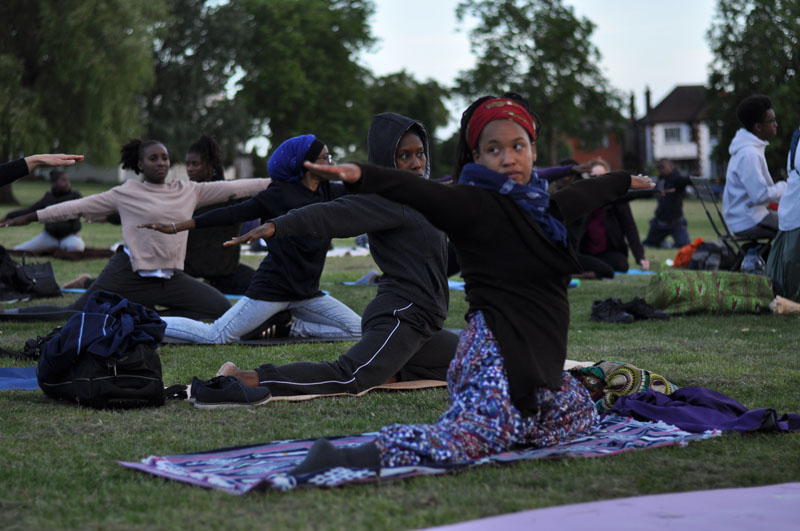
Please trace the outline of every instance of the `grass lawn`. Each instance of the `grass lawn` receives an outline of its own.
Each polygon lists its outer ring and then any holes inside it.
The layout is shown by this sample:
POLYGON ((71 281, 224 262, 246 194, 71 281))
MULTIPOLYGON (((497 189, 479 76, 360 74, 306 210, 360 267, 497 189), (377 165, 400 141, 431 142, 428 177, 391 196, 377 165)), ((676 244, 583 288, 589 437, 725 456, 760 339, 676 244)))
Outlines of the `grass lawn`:
MULTIPOLYGON (((239 497, 168 481, 119 467, 115 461, 267 442, 271 440, 362 433, 390 423, 426 423, 435 421, 447 405, 446 391, 440 389, 406 393, 374 393, 361 398, 332 398, 296 403, 278 402, 250 410, 197 410, 187 403, 172 402, 159 409, 111 412, 85 409, 48 400, 40 391, 0 391, 0 528, 176 529, 184 526, 233 529, 261 528, 294 529, 413 529, 547 506, 639 495, 800 481, 800 435, 728 435, 682 448, 668 447, 604 458, 524 462, 506 466, 487 466, 454 474, 326 490, 302 489, 288 493, 258 492, 239 497)), ((799 316, 777 318, 770 315, 676 317, 667 321, 614 326, 589 321, 591 302, 611 296, 627 300, 644 292, 648 276, 621 276, 611 281, 585 281, 570 293, 572 311, 568 357, 577 360, 622 360, 661 374, 681 386, 699 385, 725 393, 751 408, 771 407, 780 412, 800 412, 800 365, 797 360, 799 316)), ((161 346, 165 384, 188 383, 193 375, 209 378, 226 359, 249 369, 267 360, 279 363, 301 360, 331 360, 347 350, 348 344, 312 345, 267 348, 161 346)), ((329 258, 322 280, 325 289, 360 313, 374 294, 374 288, 342 286, 340 281, 357 279, 375 266, 369 257, 329 258)), ((53 323, 0 323, 0 346, 17 349, 30 337, 47 333, 53 323)), ((71 262, 52 260, 59 283, 84 272, 98 274, 106 261, 71 262)), ((90 247, 107 246, 120 238, 119 227, 91 223, 81 233, 90 247)), ((686 207, 691 237, 714 238, 700 203, 688 201, 686 207)), ((0 230, 0 242, 8 248, 39 233, 40 224, 0 230)), ((24 180, 14 185, 15 196, 24 204, 31 204, 47 190, 44 183, 24 180)), ((451 308, 446 327, 462 327, 466 305, 463 292, 451 292, 451 308)), ((643 199, 632 205, 643 238, 656 203, 643 199)), ((659 269, 674 250, 647 250, 647 258, 659 269)), ((79 184, 84 196, 103 189, 102 185, 79 184)), ((3 358, 4 366, 26 366, 3 358)), ((254 266, 258 257, 244 257, 254 266)), ((69 299, 40 301, 59 304, 69 299)), ((12 208, 0 207, 0 216, 12 208)))

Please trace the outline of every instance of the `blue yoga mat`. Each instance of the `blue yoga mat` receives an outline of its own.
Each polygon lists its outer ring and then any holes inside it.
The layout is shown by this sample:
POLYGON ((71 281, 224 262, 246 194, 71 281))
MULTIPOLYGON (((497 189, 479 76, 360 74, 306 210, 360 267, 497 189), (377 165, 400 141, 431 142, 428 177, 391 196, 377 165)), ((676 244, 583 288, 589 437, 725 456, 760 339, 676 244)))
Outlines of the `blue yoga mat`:
MULTIPOLYGON (((448 280, 449 290, 464 290, 464 282, 462 281, 448 280)), ((571 279, 569 286, 571 288, 578 287, 581 283, 579 279, 571 279)), ((342 284, 349 285, 359 285, 352 281, 347 281, 342 284)), ((366 284, 377 286, 375 282, 374 284, 366 284)))
POLYGON ((36 366, 22 368, 0 368, 0 390, 31 390, 39 388, 36 376, 36 366))

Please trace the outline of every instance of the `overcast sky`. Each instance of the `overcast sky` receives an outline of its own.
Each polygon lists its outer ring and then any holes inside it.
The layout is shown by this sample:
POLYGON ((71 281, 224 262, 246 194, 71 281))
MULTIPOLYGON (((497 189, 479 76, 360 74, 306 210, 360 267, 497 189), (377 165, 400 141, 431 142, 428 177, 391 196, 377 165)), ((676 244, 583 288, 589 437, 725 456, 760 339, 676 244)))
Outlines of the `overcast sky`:
MULTIPOLYGON (((566 4, 573 6, 577 15, 591 20, 596 26, 592 39, 602 55, 601 68, 611 86, 628 94, 635 93, 638 117, 643 114, 645 86, 651 87, 653 106, 669 93, 674 86, 685 84, 705 84, 711 55, 705 36, 714 15, 715 0, 565 0, 566 4)), ((374 52, 363 55, 362 60, 377 76, 405 69, 420 81, 430 78, 451 87, 459 71, 473 67, 475 61, 470 51, 467 35, 469 22, 459 25, 454 17, 458 0, 376 0, 376 13, 371 21, 373 33, 379 40, 374 52)))

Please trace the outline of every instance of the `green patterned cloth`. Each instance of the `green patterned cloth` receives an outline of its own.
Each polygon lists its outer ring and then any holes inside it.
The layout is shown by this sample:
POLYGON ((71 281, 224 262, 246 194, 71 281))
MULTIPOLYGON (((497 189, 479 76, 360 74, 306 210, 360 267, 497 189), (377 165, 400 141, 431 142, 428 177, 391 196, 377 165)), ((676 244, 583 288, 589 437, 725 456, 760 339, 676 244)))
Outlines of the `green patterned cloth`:
POLYGON ((774 297, 771 280, 765 276, 719 271, 697 270, 676 270, 657 273, 651 277, 645 297, 647 303, 657 308, 676 314, 702 313, 721 314, 760 313, 769 312, 769 304, 774 297))
POLYGON ((597 409, 601 414, 611 408, 619 396, 642 392, 651 389, 668 395, 679 388, 662 376, 626 363, 606 361, 601 361, 592 366, 573 369, 569 372, 574 376, 588 389, 597 409))

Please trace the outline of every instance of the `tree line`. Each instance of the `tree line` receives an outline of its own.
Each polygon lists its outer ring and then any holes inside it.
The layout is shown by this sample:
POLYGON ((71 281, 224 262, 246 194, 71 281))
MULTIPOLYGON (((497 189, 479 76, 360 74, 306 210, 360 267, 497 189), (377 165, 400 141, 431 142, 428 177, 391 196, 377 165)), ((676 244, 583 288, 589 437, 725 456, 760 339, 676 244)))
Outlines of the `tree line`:
MULTIPOLYGON (((6 0, 0 4, 0 18, 6 22, 0 37, 0 150, 5 161, 25 153, 54 151, 83 152, 96 164, 116 164, 118 146, 132 136, 157 138, 172 147, 177 157, 202 131, 216 136, 230 162, 250 137, 264 135, 274 145, 288 137, 310 131, 320 135, 338 155, 363 159, 369 118, 376 112, 395 111, 423 121, 433 135, 450 120, 445 103, 450 97, 465 101, 482 94, 515 91, 527 97, 545 124, 538 144, 541 163, 550 165, 567 154, 565 136, 578 137, 588 146, 598 143, 604 133, 623 124, 622 95, 610 85, 599 69, 600 53, 590 41, 595 25, 561 0, 464 0, 457 6, 457 17, 477 21, 468 34, 477 63, 448 86, 401 71, 376 77, 359 62, 359 56, 378 42, 368 23, 375 9, 373 0, 159 0, 6 0)), ((717 15, 708 36, 715 58, 709 80, 709 115, 719 126, 722 146, 735 130, 735 102, 753 91, 771 94, 783 123, 797 125, 800 5, 794 0, 718 0, 717 15)), ((452 166, 454 138, 435 143, 432 154, 436 175, 447 174, 452 166)))

